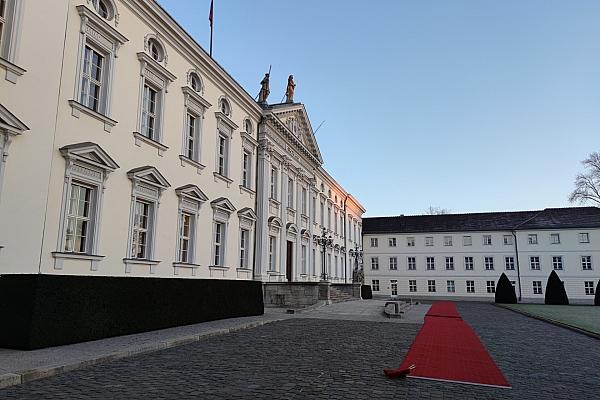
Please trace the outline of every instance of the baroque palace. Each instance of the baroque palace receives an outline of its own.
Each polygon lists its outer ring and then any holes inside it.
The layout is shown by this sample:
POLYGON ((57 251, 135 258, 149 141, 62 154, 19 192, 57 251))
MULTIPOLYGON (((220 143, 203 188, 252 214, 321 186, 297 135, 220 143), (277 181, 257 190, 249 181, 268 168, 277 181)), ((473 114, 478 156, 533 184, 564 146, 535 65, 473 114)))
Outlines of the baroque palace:
POLYGON ((351 282, 353 264, 348 250, 360 245, 364 207, 322 168, 323 160, 304 105, 293 100, 294 83, 290 76, 286 103, 267 104, 269 75, 262 81, 261 101, 257 102, 176 23, 155 0, 64 0, 58 1, 0 0, 0 155, 0 274, 38 274, 202 278, 213 278, 270 282, 317 282, 324 278, 334 283, 351 282), (323 232, 332 239, 322 248, 316 240, 323 232))

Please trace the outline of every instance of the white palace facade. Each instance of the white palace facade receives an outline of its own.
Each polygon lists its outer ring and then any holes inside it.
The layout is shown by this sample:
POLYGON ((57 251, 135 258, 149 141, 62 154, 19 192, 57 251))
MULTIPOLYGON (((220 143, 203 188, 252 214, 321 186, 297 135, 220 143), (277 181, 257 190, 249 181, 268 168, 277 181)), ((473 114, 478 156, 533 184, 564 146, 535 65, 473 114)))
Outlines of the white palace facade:
POLYGON ((305 108, 302 103, 259 104, 175 22, 155 0, 0 0, 0 269, 0 274, 47 274, 238 279, 271 282, 320 281, 324 259, 326 273, 334 283, 351 282, 353 264, 348 250, 360 244, 364 208, 323 169, 323 160, 305 108), (324 228, 333 240, 324 253, 315 240, 324 228))
POLYGON ((398 296, 406 298, 438 298, 480 300, 493 300, 497 281, 503 272, 515 286, 516 296, 524 301, 543 302, 546 283, 551 272, 555 270, 563 282, 570 301, 574 303, 593 303, 595 289, 600 277, 600 207, 575 207, 532 211, 364 218, 364 257, 365 283, 371 285, 374 296, 398 296))

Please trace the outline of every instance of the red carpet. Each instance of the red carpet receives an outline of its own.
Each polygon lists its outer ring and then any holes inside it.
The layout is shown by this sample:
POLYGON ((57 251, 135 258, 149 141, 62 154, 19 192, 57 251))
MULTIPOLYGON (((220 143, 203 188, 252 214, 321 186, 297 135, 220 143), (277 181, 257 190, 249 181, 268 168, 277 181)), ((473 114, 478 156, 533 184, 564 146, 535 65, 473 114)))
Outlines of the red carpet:
POLYGON ((404 370, 414 363, 415 367, 407 377, 456 382, 460 383, 485 385, 510 388, 509 384, 471 327, 463 321, 452 302, 435 302, 425 317, 425 323, 412 344, 407 355, 398 370, 404 370))

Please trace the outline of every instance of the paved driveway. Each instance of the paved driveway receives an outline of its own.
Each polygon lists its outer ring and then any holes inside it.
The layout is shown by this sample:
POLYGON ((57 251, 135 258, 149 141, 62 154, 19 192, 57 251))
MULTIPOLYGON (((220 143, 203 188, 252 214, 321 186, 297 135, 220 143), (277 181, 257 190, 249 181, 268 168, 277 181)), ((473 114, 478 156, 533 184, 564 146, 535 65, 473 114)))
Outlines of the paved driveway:
POLYGON ((462 316, 478 333, 514 388, 510 390, 416 380, 389 380, 382 373, 382 367, 397 366, 420 328, 418 324, 307 318, 294 318, 146 355, 139 356, 64 374, 0 391, 0 399, 138 399, 174 398, 229 399, 241 398, 330 399, 505 399, 594 399, 600 391, 600 341, 487 304, 463 304, 458 306, 462 316))

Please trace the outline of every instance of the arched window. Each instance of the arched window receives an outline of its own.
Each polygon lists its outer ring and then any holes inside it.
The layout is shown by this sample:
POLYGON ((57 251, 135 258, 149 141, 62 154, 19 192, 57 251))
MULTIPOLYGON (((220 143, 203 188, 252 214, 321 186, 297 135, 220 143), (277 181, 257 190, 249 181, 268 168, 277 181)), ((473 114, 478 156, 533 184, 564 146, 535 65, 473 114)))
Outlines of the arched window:
POLYGON ((92 0, 92 3, 95 9, 100 16, 105 19, 110 20, 114 17, 114 10, 112 4, 107 0, 92 0))
POLYGON ((196 73, 192 72, 189 77, 189 82, 192 89, 197 92, 200 93, 202 92, 202 85, 201 81, 199 77, 196 73))
POLYGON ((151 57, 158 62, 162 62, 164 58, 164 50, 157 40, 153 39, 149 39, 148 42, 148 51, 151 57))
POLYGON ((227 116, 230 116, 231 112, 231 108, 228 101, 226 99, 222 99, 221 102, 220 107, 220 111, 227 116))

